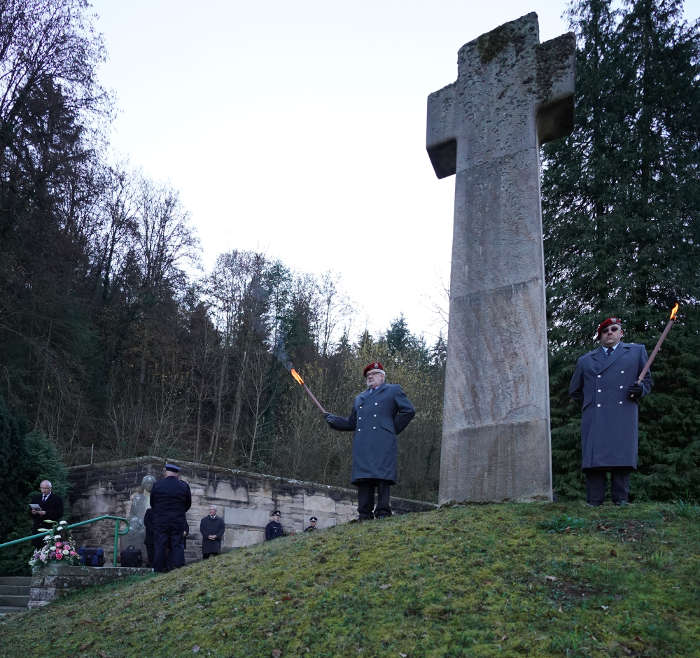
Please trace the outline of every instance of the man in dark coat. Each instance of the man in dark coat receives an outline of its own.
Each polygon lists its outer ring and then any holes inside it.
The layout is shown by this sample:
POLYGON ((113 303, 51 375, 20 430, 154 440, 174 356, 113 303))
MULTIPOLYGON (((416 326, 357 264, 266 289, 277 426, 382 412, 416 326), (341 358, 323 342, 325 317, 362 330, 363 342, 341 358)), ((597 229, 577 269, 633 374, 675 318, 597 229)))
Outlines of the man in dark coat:
POLYGON ((271 515, 271 521, 266 525, 265 532, 265 540, 268 541, 285 535, 284 531, 280 522, 281 516, 281 512, 278 510, 274 510, 271 515))
POLYGON ((366 379, 367 389, 355 398, 352 410, 348 419, 326 413, 326 419, 331 428, 341 431, 353 431, 353 462, 351 482, 358 487, 358 511, 360 520, 390 516, 390 486, 397 482, 397 435, 404 430, 415 414, 414 408, 399 384, 385 383, 385 370, 380 362, 372 362, 365 367, 363 375, 366 379), (377 501, 375 507, 375 489, 377 493, 377 501))
POLYGON ((203 559, 208 559, 211 555, 215 555, 221 553, 221 542, 225 529, 224 519, 217 516, 217 509, 215 505, 210 505, 209 510, 209 515, 203 518, 200 523, 200 533, 202 537, 202 547, 203 559))
POLYGON ((147 555, 147 566, 153 568, 154 556, 155 534, 153 526, 153 510, 149 507, 145 513, 143 521, 145 530, 144 543, 146 547, 147 555))
POLYGON ((569 393, 572 398, 582 401, 582 468, 586 477, 586 494, 588 504, 595 506, 602 505, 605 497, 607 472, 611 473, 611 496, 614 504, 623 505, 628 504, 630 474, 637 466, 638 432, 638 401, 649 393, 652 385, 651 376, 647 373, 641 383, 636 383, 648 357, 644 345, 622 342, 623 331, 620 318, 610 317, 599 324, 596 337, 602 342, 600 347, 580 357, 570 384, 569 393))
POLYGON ((152 511, 154 532, 154 554, 153 567, 156 572, 166 572, 184 565, 184 538, 187 525, 186 520, 186 513, 191 507, 191 492, 188 484, 178 478, 180 469, 176 464, 168 463, 165 467, 165 477, 157 481, 153 486, 150 496, 150 503, 152 511))
MULTIPOLYGON (((64 512, 64 508, 62 498, 52 492, 52 485, 50 481, 45 480, 40 483, 40 488, 41 494, 36 495, 31 498, 31 504, 39 506, 30 508, 30 512, 32 516, 32 534, 39 533, 39 528, 43 527, 48 529, 49 525, 42 525, 47 521, 54 521, 56 523, 62 519, 64 512)), ((40 548, 44 545, 43 537, 32 540, 32 543, 35 548, 40 548)))
POLYGON ((315 516, 311 516, 309 520, 310 521, 310 525, 305 528, 304 531, 305 532, 313 531, 317 529, 317 517, 315 516))

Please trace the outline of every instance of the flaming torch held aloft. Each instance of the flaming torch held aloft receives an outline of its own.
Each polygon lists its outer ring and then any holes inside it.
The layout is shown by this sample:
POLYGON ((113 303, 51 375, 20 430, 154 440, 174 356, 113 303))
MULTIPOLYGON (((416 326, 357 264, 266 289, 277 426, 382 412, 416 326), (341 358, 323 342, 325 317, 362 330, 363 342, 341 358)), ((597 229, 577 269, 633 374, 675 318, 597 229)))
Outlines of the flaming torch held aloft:
POLYGON ((673 325, 679 307, 679 303, 676 303, 671 312, 669 320, 662 333, 655 347, 643 368, 638 378, 637 383, 640 384, 646 375, 654 360, 662 344, 673 325))
POLYGON ((327 413, 314 395, 307 386, 302 378, 294 368, 293 368, 290 363, 289 368, 290 373, 297 383, 302 386, 311 399, 318 408, 323 415, 327 413))

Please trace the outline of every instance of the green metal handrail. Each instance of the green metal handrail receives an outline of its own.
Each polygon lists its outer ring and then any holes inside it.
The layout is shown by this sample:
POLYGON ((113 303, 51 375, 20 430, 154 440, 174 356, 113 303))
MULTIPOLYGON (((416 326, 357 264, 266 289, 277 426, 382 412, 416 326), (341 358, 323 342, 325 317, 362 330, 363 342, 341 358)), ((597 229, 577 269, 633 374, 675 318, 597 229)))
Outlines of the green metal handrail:
MULTIPOLYGON (((120 535, 124 535, 128 533, 130 529, 129 521, 126 518, 109 515, 105 515, 65 526, 68 529, 90 524, 105 519, 112 519, 118 522, 115 525, 114 542, 113 565, 117 567, 118 545, 118 539, 120 535), (122 522, 126 524, 126 528, 120 532, 120 526, 122 522)), ((50 532, 50 530, 4 543, 0 544, 0 549, 9 546, 31 540, 37 538, 42 537, 50 532)))

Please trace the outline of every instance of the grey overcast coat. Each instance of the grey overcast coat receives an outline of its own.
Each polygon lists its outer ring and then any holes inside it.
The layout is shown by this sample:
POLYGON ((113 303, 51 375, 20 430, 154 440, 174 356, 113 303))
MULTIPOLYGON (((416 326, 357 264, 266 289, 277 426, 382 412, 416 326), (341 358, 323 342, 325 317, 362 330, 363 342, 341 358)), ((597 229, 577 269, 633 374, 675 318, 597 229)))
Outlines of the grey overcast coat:
POLYGON ((408 424, 415 415, 414 408, 400 385, 383 383, 373 393, 369 388, 355 398, 352 411, 348 419, 330 414, 327 419, 330 426, 339 431, 354 431, 353 446, 353 465, 351 479, 353 483, 366 479, 382 479, 394 484, 397 479, 397 436, 408 424))
MULTIPOLYGON (((598 348, 580 357, 570 384, 569 393, 572 398, 582 401, 581 439, 582 443, 582 469, 593 468, 620 467, 637 468, 638 430, 638 403, 627 398, 627 388, 635 383, 647 359, 647 353, 644 345, 621 342, 610 356, 606 356, 602 348, 598 348)), ((641 384, 643 389, 642 396, 649 394, 652 384, 651 377, 648 372, 641 384)))
POLYGON ((209 554, 219 554, 221 551, 221 543, 225 530, 225 524, 223 519, 218 516, 212 517, 208 515, 200 521, 200 533, 202 537, 202 551, 204 555, 209 554), (212 540, 208 538, 211 535, 215 535, 216 539, 212 540))

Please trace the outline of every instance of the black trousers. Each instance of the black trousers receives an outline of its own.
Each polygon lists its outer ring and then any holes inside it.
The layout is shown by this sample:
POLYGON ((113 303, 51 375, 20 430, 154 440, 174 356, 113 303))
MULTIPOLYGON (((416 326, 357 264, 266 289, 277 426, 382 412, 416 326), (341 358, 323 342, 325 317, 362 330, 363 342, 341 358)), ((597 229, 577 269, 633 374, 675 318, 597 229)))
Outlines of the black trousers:
POLYGON ((360 520, 365 520, 375 518, 382 518, 392 515, 390 504, 390 490, 391 484, 388 480, 374 479, 367 479, 365 480, 360 480, 355 483, 358 489, 358 511, 360 520), (375 504, 375 490, 377 494, 376 507, 375 504))
POLYGON ((154 552, 153 567, 155 572, 166 572, 183 566, 185 561, 184 554, 184 540, 183 533, 181 528, 156 528, 155 533, 154 552))
POLYGON ((584 471, 586 478, 586 491, 587 503, 591 505, 598 506, 602 504, 605 498, 607 483, 607 473, 610 472, 611 478, 611 497, 614 504, 628 503, 629 499, 631 468, 610 468, 608 469, 587 469, 584 471))

